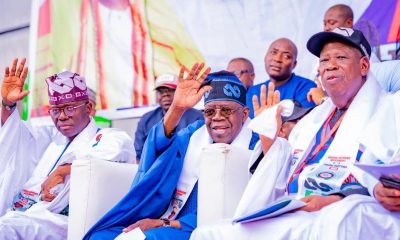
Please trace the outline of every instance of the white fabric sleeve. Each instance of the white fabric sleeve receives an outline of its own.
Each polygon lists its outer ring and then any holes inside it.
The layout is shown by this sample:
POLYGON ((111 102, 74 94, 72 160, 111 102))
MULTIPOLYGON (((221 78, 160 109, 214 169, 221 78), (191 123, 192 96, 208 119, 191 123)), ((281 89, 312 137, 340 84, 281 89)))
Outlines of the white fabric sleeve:
POLYGON ((131 138, 124 131, 111 128, 104 128, 98 132, 88 145, 85 151, 79 151, 76 156, 77 159, 83 157, 91 159, 98 159, 118 162, 133 163, 135 162, 135 154, 133 142, 131 138))
POLYGON ((44 127, 42 128, 33 128, 23 121, 21 119, 18 111, 14 111, 0 129, 0 197, 0 216, 3 215, 10 205, 15 194, 19 191, 32 174, 42 155, 51 141, 52 129, 44 127))
POLYGON ((259 164, 256 170, 250 180, 237 207, 234 217, 235 218, 239 217, 245 214, 251 213, 264 207, 271 202, 284 195, 286 190, 286 186, 291 157, 291 148, 287 140, 278 137, 259 164))

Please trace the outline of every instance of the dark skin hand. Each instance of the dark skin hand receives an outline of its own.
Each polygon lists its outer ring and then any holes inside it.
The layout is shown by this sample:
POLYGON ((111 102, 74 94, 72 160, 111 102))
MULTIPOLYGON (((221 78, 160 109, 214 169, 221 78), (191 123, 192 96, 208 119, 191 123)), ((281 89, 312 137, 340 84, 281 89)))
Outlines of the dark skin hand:
MULTIPOLYGON (((29 68, 25 67, 26 60, 27 59, 23 58, 18 66, 18 60, 19 59, 15 58, 12 63, 12 67, 6 67, 2 84, 1 89, 1 94, 2 100, 6 105, 11 106, 16 103, 23 99, 23 98, 29 94, 29 91, 23 90, 24 84, 28 73, 28 69, 29 68)), ((1 117, 1 124, 3 125, 7 120, 14 110, 10 111, 6 110, 6 108, 2 108, 1 117)))
POLYGON ((51 194, 50 191, 55 186, 64 182, 66 176, 70 175, 71 169, 71 164, 66 164, 64 165, 58 166, 55 171, 52 172, 46 180, 41 186, 42 190, 42 200, 44 201, 51 202, 58 195, 51 194))
POLYGON ((299 209, 300 210, 309 212, 318 211, 322 209, 324 207, 329 205, 342 199, 340 196, 333 195, 329 196, 324 196, 313 195, 300 199, 304 202, 308 204, 307 205, 299 209))
MULTIPOLYGON (((140 220, 124 229, 123 228, 123 232, 128 232, 138 227, 143 231, 149 230, 150 229, 159 227, 163 226, 163 221, 159 219, 151 219, 148 218, 140 220)), ((177 220, 175 220, 170 222, 171 227, 180 228, 181 228, 180 222, 177 220)))
POLYGON ((378 202, 386 209, 390 211, 400 211, 400 190, 392 188, 388 188, 383 186, 382 183, 378 183, 374 189, 374 195, 378 202))
MULTIPOLYGON (((280 92, 276 90, 275 92, 275 87, 274 83, 270 82, 268 86, 268 96, 267 93, 266 86, 264 85, 261 86, 260 99, 260 104, 259 105, 258 98, 255 94, 252 98, 255 116, 258 116, 262 111, 271 107, 277 104, 279 104, 280 100, 280 92)), ((281 114, 281 109, 279 106, 276 114, 277 126, 277 131, 274 138, 272 139, 266 137, 262 135, 259 135, 263 152, 265 154, 268 152, 270 148, 273 144, 281 128, 282 122, 280 114, 281 114)))

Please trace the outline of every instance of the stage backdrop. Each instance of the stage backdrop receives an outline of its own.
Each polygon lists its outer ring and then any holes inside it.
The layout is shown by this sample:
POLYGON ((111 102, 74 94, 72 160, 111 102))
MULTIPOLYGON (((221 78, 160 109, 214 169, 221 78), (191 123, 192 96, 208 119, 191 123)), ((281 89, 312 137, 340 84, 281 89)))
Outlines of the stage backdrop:
POLYGON ((298 61, 295 73, 311 78, 315 75, 317 59, 306 50, 305 45, 311 35, 322 30, 322 21, 325 10, 334 4, 345 3, 353 8, 357 24, 368 33, 370 41, 375 47, 375 53, 382 59, 392 59, 400 23, 400 5, 398 0, 352 0, 344 1, 322 0, 256 0, 252 1, 238 0, 94 0, 33 0, 30 45, 30 73, 29 86, 31 92, 29 100, 29 116, 37 116, 46 115, 48 98, 44 80, 48 76, 66 69, 78 72, 86 77, 89 87, 97 92, 98 108, 102 109, 146 105, 154 104, 154 77, 164 73, 178 73, 180 66, 190 67, 193 63, 205 61, 215 71, 224 69, 231 58, 238 57, 246 57, 254 63, 257 83, 265 81, 268 77, 264 69, 264 55, 270 43, 279 37, 287 37, 294 41, 299 50, 298 61))

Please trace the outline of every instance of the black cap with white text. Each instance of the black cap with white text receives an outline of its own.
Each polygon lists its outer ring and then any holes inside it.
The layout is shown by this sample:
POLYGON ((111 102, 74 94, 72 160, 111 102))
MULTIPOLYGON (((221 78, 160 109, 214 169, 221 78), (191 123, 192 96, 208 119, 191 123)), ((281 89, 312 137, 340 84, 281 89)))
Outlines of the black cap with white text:
POLYGON ((332 42, 336 40, 344 43, 356 48, 361 52, 363 56, 367 56, 369 58, 371 54, 371 47, 368 41, 365 37, 361 31, 350 28, 339 27, 330 32, 321 32, 314 35, 308 40, 307 45, 307 49, 313 54, 318 57, 320 57, 320 54, 323 48, 327 43, 332 42))

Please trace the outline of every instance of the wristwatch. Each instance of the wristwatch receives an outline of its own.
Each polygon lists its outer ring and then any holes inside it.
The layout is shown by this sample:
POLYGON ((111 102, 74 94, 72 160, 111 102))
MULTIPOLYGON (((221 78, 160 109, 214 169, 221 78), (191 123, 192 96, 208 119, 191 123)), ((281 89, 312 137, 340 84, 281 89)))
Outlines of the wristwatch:
POLYGON ((166 227, 170 227, 171 225, 171 223, 169 219, 165 218, 163 218, 159 219, 163 221, 163 225, 161 226, 166 227))
POLYGON ((3 100, 2 101, 2 105, 6 110, 10 111, 14 109, 17 105, 17 103, 15 103, 11 105, 9 105, 5 104, 3 100))

